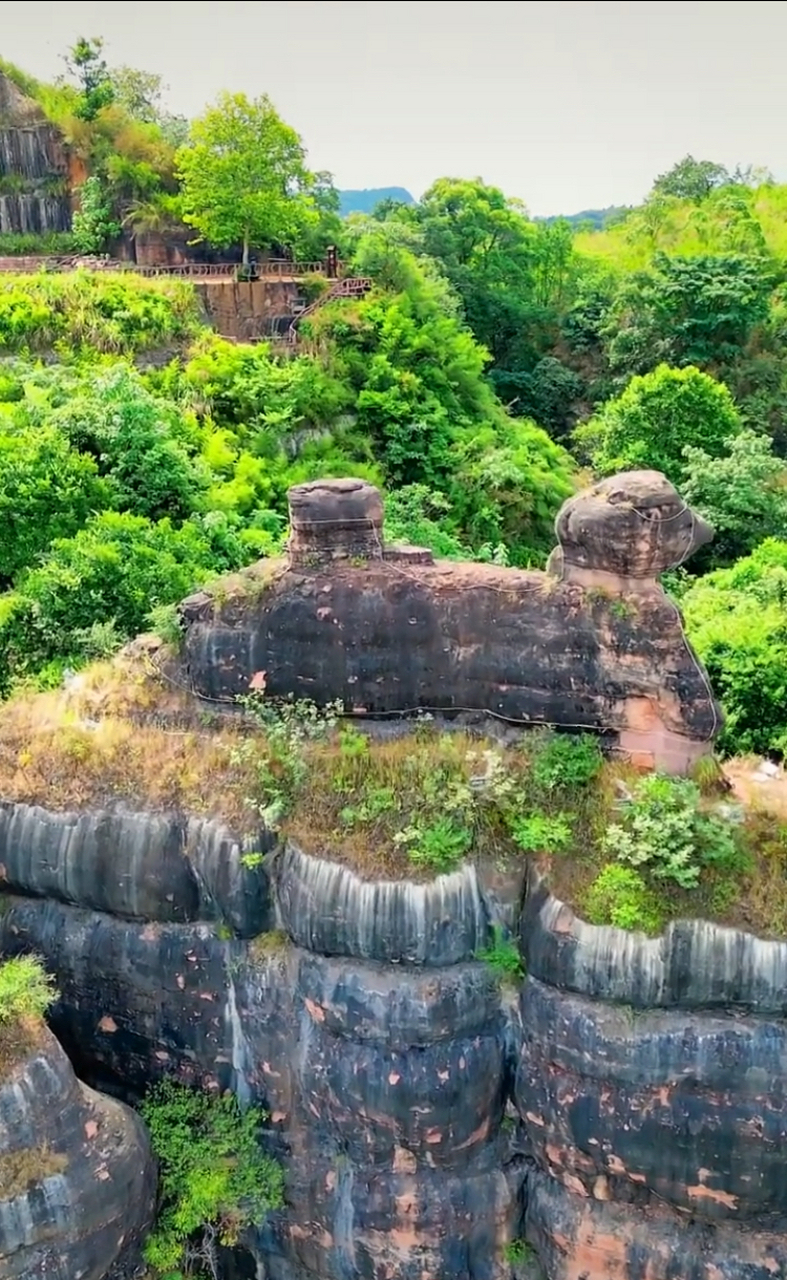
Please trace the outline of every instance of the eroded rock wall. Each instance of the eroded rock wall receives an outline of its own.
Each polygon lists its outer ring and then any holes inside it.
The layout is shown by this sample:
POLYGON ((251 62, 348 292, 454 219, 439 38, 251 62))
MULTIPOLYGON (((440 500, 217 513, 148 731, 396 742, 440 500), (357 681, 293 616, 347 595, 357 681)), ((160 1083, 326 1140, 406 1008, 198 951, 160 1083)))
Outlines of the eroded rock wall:
MULTIPOLYGON (((528 975, 517 992, 502 993, 488 966, 476 958, 494 923, 517 916, 522 879, 472 867, 425 885, 370 884, 289 844, 268 857, 255 882, 266 930, 253 939, 222 920, 172 919, 147 877, 146 919, 76 906, 67 896, 31 898, 31 863, 16 857, 16 890, 0 919, 0 952, 38 951, 57 976, 61 994, 51 1024, 86 1078, 101 1087, 133 1095, 163 1074, 235 1090, 243 1101, 261 1101, 270 1111, 268 1140, 287 1170, 287 1206, 249 1242, 272 1280, 423 1280, 424 1275, 471 1280, 508 1280, 523 1251, 509 1246, 526 1237, 550 1280, 766 1280, 787 1275, 787 1024, 784 1019, 784 946, 695 921, 672 925, 659 939, 588 926, 551 896, 535 871, 529 875, 519 937, 528 975)), ((138 835, 118 845, 118 872, 145 873, 138 835)), ((241 844, 226 832, 204 857, 230 864, 241 844)), ((149 837, 159 851, 168 848, 161 819, 149 820, 149 837)), ((82 825, 85 858, 99 846, 82 825)), ((174 881, 163 874, 158 891, 165 900, 174 881)), ((217 865, 202 877, 223 882, 217 865)))
POLYGON ((36 234, 69 231, 71 226, 69 160, 61 135, 46 119, 36 103, 22 94, 13 82, 0 72, 0 233, 36 234))
POLYGON ((134 1111, 115 1100, 102 1096, 78 1081, 64 1052, 51 1033, 38 1029, 31 1045, 0 1077, 0 1275, 6 1280, 33 1280, 34 1276, 55 1280, 101 1280, 115 1263, 134 1259, 152 1221, 156 1190, 156 1173, 144 1127, 134 1111))

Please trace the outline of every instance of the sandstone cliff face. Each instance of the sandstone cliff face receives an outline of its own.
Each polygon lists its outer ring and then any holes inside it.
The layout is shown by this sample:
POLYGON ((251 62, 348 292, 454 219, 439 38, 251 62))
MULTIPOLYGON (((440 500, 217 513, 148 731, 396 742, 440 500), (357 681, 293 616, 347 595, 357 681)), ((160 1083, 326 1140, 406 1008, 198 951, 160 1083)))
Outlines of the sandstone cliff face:
POLYGON ((679 611, 658 585, 657 574, 683 560, 711 534, 661 475, 644 471, 613 477, 567 503, 555 526, 562 541, 547 575, 477 564, 433 563, 428 552, 383 547, 381 500, 376 490, 360 481, 320 481, 291 490, 290 561, 270 571, 267 584, 248 577, 248 588, 218 599, 202 591, 181 604, 187 673, 197 691, 211 698, 229 699, 245 691, 254 672, 265 671, 269 693, 340 702, 358 714, 390 716, 422 709, 446 712, 486 712, 518 724, 544 723, 614 733, 623 749, 647 765, 681 773, 708 748, 722 721, 706 675, 685 639, 679 611))
POLYGON ((0 72, 0 233, 36 233, 69 231, 71 224, 71 211, 69 195, 69 161, 61 135, 46 119, 37 104, 27 97, 4 75, 0 72))
POLYGON ((0 1078, 0 1275, 8 1280, 32 1280, 33 1276, 64 1280, 101 1280, 115 1262, 133 1258, 152 1220, 157 1178, 144 1128, 133 1110, 79 1083, 63 1050, 49 1032, 39 1031, 31 1045, 0 1078))
MULTIPOLYGON (((255 869, 263 916, 277 928, 253 939, 204 921, 172 919, 171 878, 163 877, 158 908, 155 885, 146 880, 146 920, 115 897, 112 911, 84 909, 67 901, 14 895, 0 921, 0 951, 37 950, 57 975, 61 994, 52 1025, 85 1077, 96 1085, 139 1092, 162 1074, 234 1088, 243 1101, 260 1100, 271 1110, 270 1139, 287 1169, 287 1208, 247 1243, 272 1280, 422 1280, 424 1275, 476 1280, 509 1280, 511 1242, 527 1239, 549 1280, 772 1280, 787 1273, 787 1135, 784 946, 699 922, 683 922, 656 940, 582 923, 531 873, 521 914, 520 946, 529 973, 517 992, 502 993, 487 966, 475 958, 494 920, 519 911, 515 887, 502 905, 481 866, 421 885, 368 883, 289 844, 255 869)), ((147 858, 126 849, 115 878, 139 901, 130 868, 167 862, 165 824, 135 814, 139 831, 148 822, 147 858)), ((87 817, 79 828, 87 857, 98 842, 87 817)), ((234 843, 226 839, 210 856, 225 860, 234 843)))

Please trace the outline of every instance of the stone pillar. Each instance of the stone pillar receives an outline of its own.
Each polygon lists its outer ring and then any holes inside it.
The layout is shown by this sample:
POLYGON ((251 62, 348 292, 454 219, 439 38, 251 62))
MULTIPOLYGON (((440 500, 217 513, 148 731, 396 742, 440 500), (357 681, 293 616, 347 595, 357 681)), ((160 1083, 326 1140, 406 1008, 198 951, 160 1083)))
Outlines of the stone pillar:
POLYGON ((384 558, 383 535, 383 506, 381 496, 377 488, 360 479, 343 478, 318 480, 292 487, 288 494, 290 518, 289 555, 293 567, 316 567, 342 560, 380 560, 384 558))

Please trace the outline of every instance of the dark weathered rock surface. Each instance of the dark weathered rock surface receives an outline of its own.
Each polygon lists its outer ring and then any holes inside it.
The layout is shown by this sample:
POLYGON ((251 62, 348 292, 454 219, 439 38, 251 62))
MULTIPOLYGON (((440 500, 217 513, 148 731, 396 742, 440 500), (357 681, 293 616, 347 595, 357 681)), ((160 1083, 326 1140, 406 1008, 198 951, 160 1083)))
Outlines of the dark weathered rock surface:
POLYGON ((292 563, 270 568, 267 581, 250 575, 248 591, 237 589, 220 598, 204 591, 182 603, 186 665, 195 689, 209 697, 226 698, 245 692, 254 673, 264 670, 269 694, 307 696, 322 704, 338 700, 358 714, 406 714, 420 708, 449 712, 484 711, 523 724, 543 722, 619 733, 622 748, 671 771, 682 772, 707 746, 722 722, 705 674, 686 641, 679 613, 657 583, 656 574, 686 558, 710 534, 660 474, 638 471, 619 476, 568 502, 556 525, 566 544, 549 575, 477 564, 405 564, 388 557, 380 540, 381 508, 378 492, 360 481, 323 481, 291 491, 292 563))
POLYGON ((67 1057, 49 1032, 38 1031, 30 1048, 0 1078, 0 1274, 7 1280, 32 1280, 36 1277, 59 1280, 100 1280, 116 1261, 134 1256, 152 1220, 156 1188, 156 1172, 143 1126, 133 1111, 115 1100, 101 1096, 77 1081, 67 1057))
POLYGON ((425 883, 362 880, 343 865, 312 857, 290 843, 275 862, 279 909, 283 927, 298 946, 327 955, 353 956, 382 962, 445 966, 472 959, 487 940, 489 929, 488 912, 480 891, 475 868, 468 864, 455 872, 425 883))
POLYGON ((165 922, 222 921, 240 936, 251 937, 265 929, 270 923, 270 898, 267 873, 262 862, 245 863, 242 855, 261 845, 236 839, 220 822, 124 811, 53 813, 40 807, 0 802, 0 887, 19 894, 46 897, 134 919, 165 922))
POLYGON ((641 1008, 663 1007, 698 1008, 735 1008, 764 1015, 787 1016, 787 943, 760 939, 754 935, 701 920, 686 920, 671 922, 661 936, 652 938, 607 926, 599 927, 587 924, 549 891, 534 872, 521 923, 521 941, 529 972, 538 979, 564 989, 641 1008))
POLYGON ((777 1224, 775 1230, 745 1230, 731 1225, 697 1223, 670 1209, 640 1208, 574 1195, 555 1180, 541 1174, 528 1178, 527 1235, 539 1251, 549 1280, 779 1280, 787 1274, 787 1222, 777 1224))
POLYGON ((698 1018, 676 1010, 638 1013, 555 991, 530 978, 523 989, 521 1004, 523 1043, 516 1084, 516 1100, 535 1155, 547 1171, 581 1195, 669 1203, 690 1212, 696 1219, 741 1220, 787 1215, 787 1177, 783 1160, 787 1137, 787 1024, 717 1014, 698 1018))

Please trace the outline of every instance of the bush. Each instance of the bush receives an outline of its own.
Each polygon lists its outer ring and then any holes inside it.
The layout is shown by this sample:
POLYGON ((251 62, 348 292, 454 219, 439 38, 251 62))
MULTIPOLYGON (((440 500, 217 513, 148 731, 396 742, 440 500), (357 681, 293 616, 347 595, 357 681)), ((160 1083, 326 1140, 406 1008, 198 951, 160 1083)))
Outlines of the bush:
POLYGON ((591 733, 579 735, 550 734, 537 740, 532 762, 532 777, 537 788, 545 792, 573 788, 586 788, 596 779, 603 765, 603 757, 598 739, 591 733))
POLYGON ((684 889, 697 888, 704 865, 733 870, 742 861, 734 830, 730 823, 700 809, 701 795, 698 785, 689 779, 674 778, 653 774, 639 780, 624 807, 621 821, 609 825, 601 843, 603 851, 634 868, 645 868, 654 878, 672 881, 684 889))
POLYGON ((0 962, 0 1028, 21 1018, 41 1018, 56 997, 52 979, 45 971, 41 962, 33 956, 21 956, 0 962))
POLYGON ((187 1275, 198 1275, 206 1266, 213 1277, 218 1277, 218 1245, 234 1245, 244 1227, 259 1224, 267 1213, 283 1205, 283 1174, 279 1165, 260 1147, 260 1129, 266 1117, 260 1109, 240 1110, 237 1100, 230 1094, 216 1095, 191 1089, 166 1080, 153 1088, 139 1108, 150 1132, 152 1146, 159 1163, 159 1212, 156 1225, 145 1246, 145 1259, 160 1272, 180 1268, 187 1275))
POLYGON ((26 349, 46 352, 61 344, 70 352, 82 348, 102 352, 135 352, 187 339, 196 331, 198 313, 194 291, 186 282, 171 280, 146 280, 131 272, 79 272, 0 275, 0 352, 26 349))
POLYGON ((221 514, 190 521, 175 529, 167 518, 156 523, 125 513, 106 512, 92 518, 74 537, 55 541, 41 564, 20 577, 14 594, 0 597, 0 647, 3 656, 0 670, 5 681, 31 673, 50 661, 75 662, 86 656, 83 639, 96 625, 113 623, 118 639, 130 638, 142 630, 153 607, 178 601, 206 578, 248 562, 257 551, 234 532, 221 514))
POLYGON ((656 897, 648 887, 640 874, 632 868, 612 862, 604 867, 588 890, 583 905, 584 914, 590 923, 597 925, 610 924, 621 929, 657 934, 661 931, 663 921, 656 897))
POLYGON ((605 404, 597 415, 574 433, 578 442, 589 448, 595 470, 606 475, 630 469, 646 468, 661 471, 679 488, 687 468, 684 449, 687 445, 703 450, 713 459, 724 453, 728 440, 738 434, 743 425, 728 389, 709 375, 693 367, 678 369, 662 364, 650 373, 633 378, 621 395, 605 404))
POLYGON ((94 460, 71 449, 65 436, 52 426, 14 429, 14 417, 0 414, 0 563, 0 577, 7 585, 13 577, 35 562, 53 540, 74 535, 94 511, 108 505, 108 487, 100 480, 94 460))

